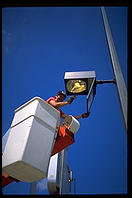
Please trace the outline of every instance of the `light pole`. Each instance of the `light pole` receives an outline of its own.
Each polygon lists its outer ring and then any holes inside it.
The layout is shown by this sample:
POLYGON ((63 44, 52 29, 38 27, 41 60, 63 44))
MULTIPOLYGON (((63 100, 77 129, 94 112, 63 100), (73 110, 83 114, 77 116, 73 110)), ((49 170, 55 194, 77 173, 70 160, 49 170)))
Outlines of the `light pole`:
POLYGON ((112 64, 112 67, 116 84, 117 92, 118 92, 118 96, 120 104, 122 114, 125 127, 126 133, 127 136, 127 89, 124 80, 120 65, 116 51, 112 37, 112 35, 110 29, 110 28, 106 14, 105 9, 104 7, 101 7, 101 10, 104 24, 106 36, 108 44, 110 56, 112 64))

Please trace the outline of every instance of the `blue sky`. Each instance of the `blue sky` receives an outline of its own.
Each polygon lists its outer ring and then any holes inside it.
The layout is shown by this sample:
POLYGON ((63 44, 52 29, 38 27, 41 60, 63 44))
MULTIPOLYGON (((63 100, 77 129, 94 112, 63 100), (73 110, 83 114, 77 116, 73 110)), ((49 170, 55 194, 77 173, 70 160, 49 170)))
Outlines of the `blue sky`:
MULTIPOLYGON (((106 39, 103 24, 100 7, 10 7, 2 9, 2 136, 9 129, 14 115, 14 110, 32 98, 38 96, 45 100, 54 95, 60 89, 65 90, 64 85, 64 73, 67 71, 86 71, 95 70, 97 80, 104 80, 113 79, 113 73, 106 39)), ((105 84, 103 85, 97 85, 96 95, 91 108, 90 116, 86 119, 80 119, 80 128, 75 137, 75 143, 68 148, 68 163, 70 168, 73 172, 73 177, 76 178, 77 184, 76 194, 100 194, 127 193, 127 145, 125 132, 115 84, 105 84)), ((127 83, 127 7, 105 7, 116 49, 126 85, 127 83)), ((77 96, 75 101, 71 105, 61 108, 66 114, 79 115, 86 112, 86 96, 77 96)), ((29 194, 30 184, 21 182, 17 183, 14 182, 3 189, 3 194, 29 194)), ((42 193, 47 193, 45 188, 42 193)))

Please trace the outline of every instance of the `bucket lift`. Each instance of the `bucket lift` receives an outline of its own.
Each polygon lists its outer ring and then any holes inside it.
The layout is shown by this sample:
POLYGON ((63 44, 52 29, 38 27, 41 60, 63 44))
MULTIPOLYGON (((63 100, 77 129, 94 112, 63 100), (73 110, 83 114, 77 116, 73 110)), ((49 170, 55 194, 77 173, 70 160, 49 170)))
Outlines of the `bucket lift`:
POLYGON ((68 146, 74 143, 74 135, 79 128, 79 123, 73 116, 68 116, 60 126, 60 113, 54 108, 39 97, 35 97, 29 101, 15 110, 15 115, 11 125, 10 133, 6 143, 5 149, 3 153, 2 160, 2 185, 3 187, 13 181, 33 182, 42 179, 46 177, 49 163, 50 157, 59 152, 68 146))

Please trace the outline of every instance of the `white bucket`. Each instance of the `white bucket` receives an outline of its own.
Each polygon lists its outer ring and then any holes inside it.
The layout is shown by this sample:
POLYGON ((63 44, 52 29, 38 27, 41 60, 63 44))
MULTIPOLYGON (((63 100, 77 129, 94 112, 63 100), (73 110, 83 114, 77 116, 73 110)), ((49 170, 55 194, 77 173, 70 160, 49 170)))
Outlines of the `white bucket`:
POLYGON ((68 127, 68 130, 72 132, 74 134, 77 132, 80 126, 80 124, 78 120, 76 119, 71 115, 67 116, 63 121, 62 124, 64 127, 65 125, 67 129, 68 127))
POLYGON ((35 97, 17 109, 15 111, 15 115, 11 125, 11 129, 4 151, 2 158, 2 172, 6 173, 10 176, 24 182, 33 182, 41 179, 46 177, 49 163, 56 136, 57 135, 60 119, 60 113, 54 108, 39 97, 35 97))

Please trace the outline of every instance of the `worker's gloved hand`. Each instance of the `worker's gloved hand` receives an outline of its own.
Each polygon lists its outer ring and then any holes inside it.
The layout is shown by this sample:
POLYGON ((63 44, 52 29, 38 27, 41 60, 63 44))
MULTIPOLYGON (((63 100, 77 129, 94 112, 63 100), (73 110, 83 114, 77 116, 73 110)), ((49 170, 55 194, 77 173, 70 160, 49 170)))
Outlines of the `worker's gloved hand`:
POLYGON ((87 118, 89 116, 90 112, 86 113, 84 113, 82 114, 82 118, 87 118))
POLYGON ((66 101, 70 104, 71 104, 75 98, 77 96, 70 96, 70 98, 66 101))

